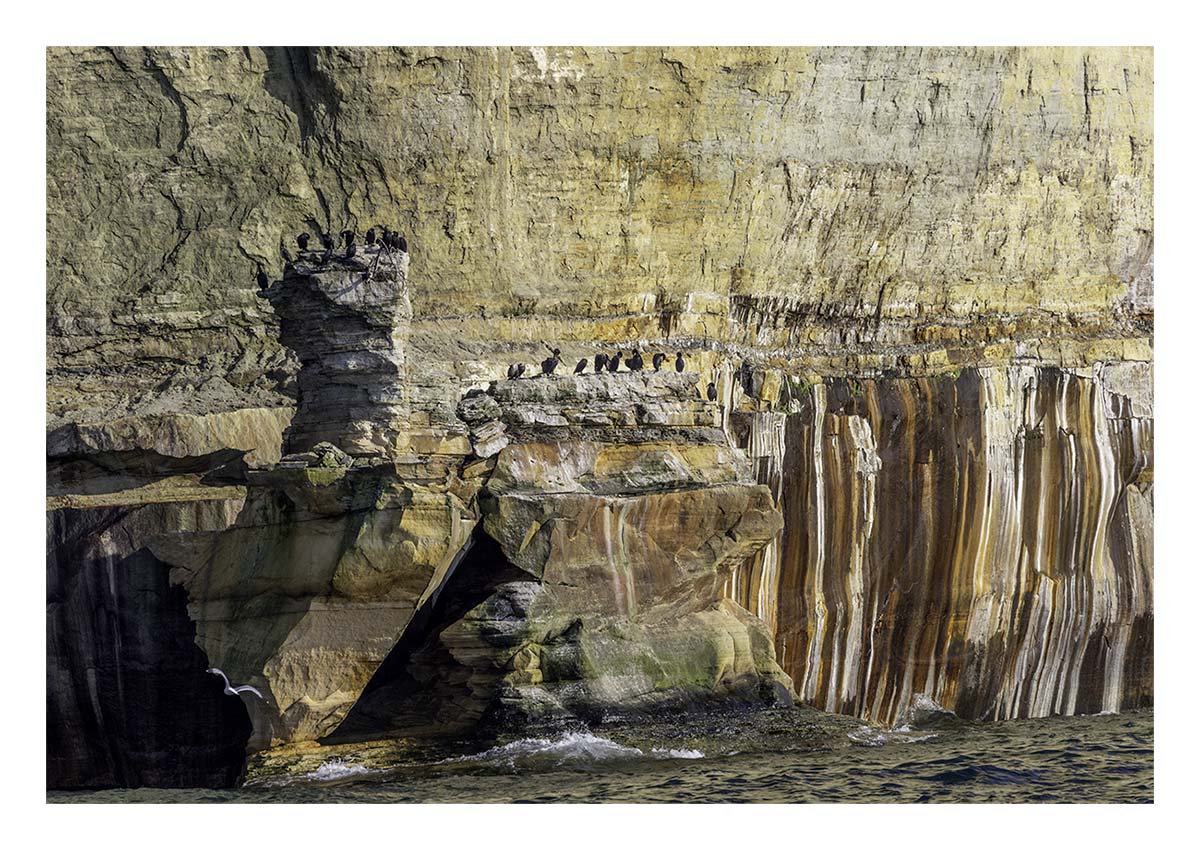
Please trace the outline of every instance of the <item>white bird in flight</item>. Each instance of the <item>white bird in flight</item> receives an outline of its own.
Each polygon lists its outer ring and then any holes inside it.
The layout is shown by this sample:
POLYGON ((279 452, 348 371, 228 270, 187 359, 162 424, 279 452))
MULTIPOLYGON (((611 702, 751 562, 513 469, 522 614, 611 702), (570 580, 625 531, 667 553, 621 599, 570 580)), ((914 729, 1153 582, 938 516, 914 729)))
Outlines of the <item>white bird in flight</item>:
POLYGON ((260 699, 265 701, 264 697, 257 689, 250 685, 243 685, 235 687, 231 685, 226 675, 218 668, 208 668, 206 672, 218 675, 224 680, 224 693, 228 695, 238 695, 243 692, 248 692, 252 693, 260 699))

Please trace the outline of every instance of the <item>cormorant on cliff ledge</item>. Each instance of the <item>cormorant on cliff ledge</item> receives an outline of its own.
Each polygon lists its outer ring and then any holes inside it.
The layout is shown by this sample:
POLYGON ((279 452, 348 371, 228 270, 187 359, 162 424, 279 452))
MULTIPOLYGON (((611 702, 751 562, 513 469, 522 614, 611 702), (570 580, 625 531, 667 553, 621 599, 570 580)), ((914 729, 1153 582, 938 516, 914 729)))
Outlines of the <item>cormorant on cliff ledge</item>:
POLYGON ((560 349, 554 348, 552 351, 552 356, 543 360, 541 364, 542 370, 542 374, 547 375, 552 375, 555 369, 561 361, 560 353, 560 349))
POLYGON ((307 233, 300 233, 296 238, 297 244, 300 250, 303 251, 307 250, 310 238, 307 233))
POLYGON ((259 290, 262 291, 267 289, 269 285, 269 279, 265 272, 260 268, 257 273, 256 280, 259 290))
POLYGON ((594 369, 596 373, 600 373, 604 371, 608 364, 608 356, 602 352, 595 355, 594 360, 594 369))
POLYGON ((718 395, 714 382, 709 382, 707 386, 707 390, 706 394, 709 401, 717 401, 718 395))
POLYGON ((621 360, 621 353, 619 349, 615 354, 608 358, 607 368, 610 373, 616 373, 619 368, 621 360))
POLYGON ((581 374, 584 372, 587 366, 587 359, 586 357, 579 360, 575 368, 574 373, 575 375, 581 374))
POLYGON ((643 368, 644 362, 639 351, 635 348, 633 351, 632 356, 626 358, 625 365, 632 371, 639 371, 643 368))
POLYGON ((684 372, 685 366, 684 359, 681 350, 677 355, 675 363, 675 370, 680 373, 684 372))
POLYGON ((658 352, 653 355, 652 362, 654 371, 659 371, 661 366, 667 357, 664 353, 658 352))

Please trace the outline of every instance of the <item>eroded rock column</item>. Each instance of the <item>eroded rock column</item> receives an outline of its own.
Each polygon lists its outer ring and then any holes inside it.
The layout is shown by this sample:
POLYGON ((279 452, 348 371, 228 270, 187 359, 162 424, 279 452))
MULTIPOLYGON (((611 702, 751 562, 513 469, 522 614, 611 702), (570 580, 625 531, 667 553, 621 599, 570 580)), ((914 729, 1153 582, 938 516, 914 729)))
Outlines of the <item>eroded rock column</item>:
POLYGON ((325 441, 353 456, 394 456, 405 440, 408 421, 406 347, 412 315, 408 290, 408 254, 372 247, 362 247, 353 259, 338 255, 326 260, 319 252, 302 252, 299 259, 287 267, 283 280, 272 285, 265 293, 279 316, 281 342, 295 352, 302 365, 298 376, 299 402, 295 416, 284 436, 284 455, 305 452, 325 441))

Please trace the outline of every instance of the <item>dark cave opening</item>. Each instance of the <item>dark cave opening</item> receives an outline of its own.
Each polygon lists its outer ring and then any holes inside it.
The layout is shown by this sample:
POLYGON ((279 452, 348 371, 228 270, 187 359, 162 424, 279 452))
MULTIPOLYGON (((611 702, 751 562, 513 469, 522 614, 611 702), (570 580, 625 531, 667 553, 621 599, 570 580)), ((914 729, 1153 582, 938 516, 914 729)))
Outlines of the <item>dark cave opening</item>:
POLYGON ((125 556, 98 554, 89 546, 128 509, 60 510, 51 515, 47 563, 47 788, 158 787, 231 787, 243 768, 251 723, 242 700, 225 695, 219 678, 206 672, 209 660, 195 642, 195 625, 188 615, 186 590, 169 583, 169 567, 143 548, 125 556))

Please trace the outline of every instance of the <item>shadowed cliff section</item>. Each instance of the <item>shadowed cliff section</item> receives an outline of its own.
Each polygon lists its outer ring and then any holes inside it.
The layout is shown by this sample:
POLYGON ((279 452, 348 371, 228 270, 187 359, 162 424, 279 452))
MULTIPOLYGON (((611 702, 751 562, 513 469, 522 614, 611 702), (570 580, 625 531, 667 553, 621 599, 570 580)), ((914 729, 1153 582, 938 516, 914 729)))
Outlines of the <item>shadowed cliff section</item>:
POLYGON ((338 97, 332 81, 313 66, 319 48, 311 47, 263 47, 262 51, 266 59, 268 69, 263 78, 265 88, 294 114, 298 122, 302 147, 322 128, 335 127, 338 109, 338 97))
POLYGON ((467 548, 423 607, 417 611, 404 634, 382 663, 347 716, 326 742, 341 742, 389 736, 442 736, 468 733, 476 727, 492 705, 494 687, 503 672, 498 669, 481 679, 468 667, 457 661, 440 643, 441 633, 497 592, 504 584, 529 577, 507 561, 497 543, 477 529, 467 548))
POLYGON ((168 569, 144 548, 127 555, 103 552, 104 532, 122 520, 128 508, 90 511, 59 510, 48 517, 50 543, 47 568, 47 787, 52 788, 168 786, 229 787, 241 773, 251 723, 241 699, 224 694, 221 678, 205 672, 210 663, 195 642, 195 627, 188 617, 186 591, 168 582, 168 569))

